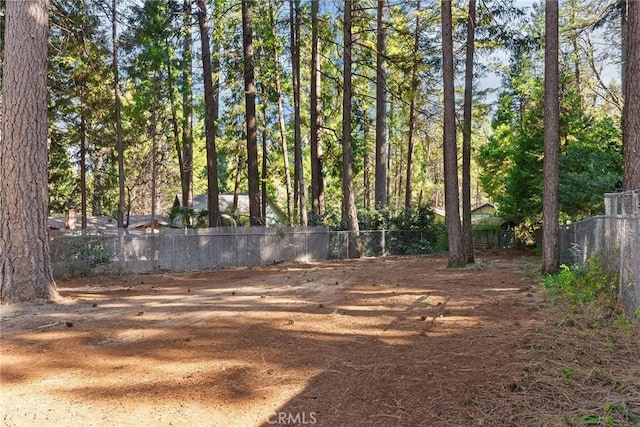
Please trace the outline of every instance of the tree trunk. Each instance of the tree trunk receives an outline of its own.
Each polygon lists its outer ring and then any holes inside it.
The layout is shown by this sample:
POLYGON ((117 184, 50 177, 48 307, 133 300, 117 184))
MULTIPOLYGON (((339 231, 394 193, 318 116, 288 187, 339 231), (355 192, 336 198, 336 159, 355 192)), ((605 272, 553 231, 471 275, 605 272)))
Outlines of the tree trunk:
POLYGON ((80 98, 80 127, 79 131, 80 133, 79 137, 80 141, 80 182, 81 204, 81 229, 84 230, 87 228, 87 180, 86 182, 87 169, 86 154, 87 156, 86 143, 86 123, 85 92, 85 87, 83 82, 81 89, 80 98))
POLYGON ((190 0, 184 0, 183 5, 183 27, 184 33, 182 67, 182 110, 183 114, 182 127, 182 167, 181 171, 182 193, 183 205, 191 208, 193 204, 193 111, 192 88, 192 31, 191 27, 192 23, 192 8, 190 0))
POLYGON ((443 131, 444 151, 445 197, 445 210, 449 249, 448 254, 448 267, 459 268, 465 265, 464 248, 462 238, 459 211, 459 197, 455 114, 454 67, 454 56, 453 49, 451 0, 442 0, 442 28, 443 62, 444 100, 444 127, 443 131))
POLYGON ((292 208, 292 198, 291 179, 289 167, 289 151, 287 143, 286 128, 283 103, 279 56, 277 49, 277 35, 273 9, 272 4, 272 0, 269 3, 269 12, 271 35, 274 41, 272 54, 273 58, 275 74, 275 87, 276 91, 278 112, 280 136, 280 142, 282 147, 284 168, 287 211, 287 217, 288 225, 292 224, 293 217, 292 208))
POLYGON ((386 22, 388 11, 387 0, 378 0, 377 9, 377 42, 376 109, 376 149, 375 172, 375 186, 374 195, 376 208, 386 207, 388 203, 387 196, 387 153, 388 149, 387 108, 386 86, 387 80, 386 43, 386 22))
POLYGON ((420 15, 420 2, 418 2, 416 10, 413 53, 413 63, 411 81, 411 95, 409 118, 407 157, 406 183, 405 194, 405 208, 410 208, 412 200, 412 190, 413 185, 412 181, 413 169, 413 156, 415 136, 416 120, 416 105, 418 85, 419 43, 420 15))
POLYGON ((462 168, 462 227, 463 241, 467 263, 474 263, 472 223, 471 222, 471 145, 472 123, 473 81, 475 41, 476 11, 476 0, 469 0, 468 9, 466 54, 463 125, 462 168))
POLYGON ((545 4, 545 83, 544 106, 545 113, 544 120, 544 153, 543 166, 544 182, 543 205, 543 262, 542 271, 545 275, 557 272, 559 265, 559 248, 558 244, 559 236, 559 195, 558 191, 559 185, 559 165, 558 161, 560 144, 559 123, 559 64, 558 60, 559 48, 558 28, 559 24, 558 11, 558 0, 547 0, 545 4))
POLYGON ((294 100, 294 198, 295 204, 298 208, 299 220, 299 224, 303 226, 307 225, 306 199, 303 169, 301 126, 300 95, 300 4, 299 0, 292 0, 290 3, 290 16, 291 38, 292 62, 293 96, 294 100))
POLYGON ((117 19, 117 7, 116 0, 112 0, 112 45, 113 51, 112 64, 114 80, 113 85, 115 106, 116 146, 118 169, 118 177, 119 199, 117 213, 117 224, 118 228, 125 228, 124 215, 125 217, 125 187, 124 164, 124 150, 122 130, 121 101, 119 75, 118 52, 117 19))
MULTIPOLYGON (((267 136, 268 129, 267 122, 267 103, 263 102, 261 105, 262 115, 262 123, 263 123, 261 135, 262 154, 261 159, 261 202, 261 217, 264 218, 266 226, 267 210, 267 191, 268 173, 267 169, 268 161, 267 136)), ((267 95, 263 84, 259 86, 260 96, 262 99, 266 99, 267 95)))
POLYGON ((150 119, 149 135, 152 141, 152 169, 151 192, 151 229, 153 234, 155 229, 156 207, 156 201, 157 195, 156 191, 157 181, 157 161, 158 139, 158 99, 160 95, 160 81, 157 75, 154 78, 154 87, 153 100, 150 119))
POLYGON ((205 129, 207 160, 208 192, 208 223, 209 227, 217 227, 220 223, 219 198, 218 176, 217 165, 216 136, 217 126, 216 122, 217 116, 217 90, 214 94, 210 48, 209 39, 209 34, 206 19, 206 5, 204 0, 198 0, 197 4, 198 10, 198 19, 201 43, 203 70, 204 94, 206 110, 205 121, 205 129))
POLYGON ((42 299, 55 300, 58 295, 51 268, 48 232, 48 219, 47 80, 48 0, 35 0, 27 2, 20 0, 7 0, 6 5, 5 45, 3 71, 3 102, 2 141, 0 151, 0 303, 11 303, 42 299))
POLYGON ((263 220, 261 217, 259 180, 258 169, 256 112, 255 97, 256 99, 256 91, 254 74, 253 51, 252 14, 253 0, 242 1, 242 25, 243 35, 244 69, 245 110, 247 153, 249 203, 250 225, 255 226, 263 225, 263 220))
POLYGON ((189 186, 186 181, 187 178, 185 160, 183 156, 183 151, 184 141, 181 142, 180 133, 180 128, 177 116, 177 110, 174 93, 173 70, 171 66, 171 56, 169 40, 165 39, 166 66, 167 76, 167 85, 170 108, 171 122, 174 144, 178 160, 182 198, 182 206, 187 207, 191 207, 192 203, 189 202, 189 186))
POLYGON ((640 190, 640 1, 627 1, 627 41, 626 72, 626 77, 623 122, 624 169, 623 188, 627 190, 640 190))
POLYGON ((343 88, 343 106, 342 133, 343 169, 343 222, 350 233, 349 242, 349 258, 360 258, 361 250, 357 213, 355 201, 355 194, 353 178, 352 157, 352 139, 351 134, 352 128, 351 124, 352 114, 351 106, 352 98, 352 86, 351 81, 352 71, 352 39, 351 16, 352 0, 345 0, 344 7, 344 21, 343 36, 344 44, 343 77, 344 81, 343 88))
POLYGON ((320 130, 322 126, 322 112, 321 95, 320 48, 319 44, 318 27, 319 0, 311 0, 312 28, 312 46, 311 69, 311 91, 310 96, 311 100, 310 113, 311 118, 310 129, 311 169, 311 175, 312 183, 311 187, 313 212, 317 217, 317 219, 322 219, 324 215, 324 181, 322 171, 322 143, 320 130))
POLYGON ((628 5, 629 1, 625 0, 622 0, 619 5, 621 14, 621 59, 622 57, 621 63, 620 74, 622 95, 626 96, 627 71, 629 48, 628 43, 629 39, 628 34, 628 5))

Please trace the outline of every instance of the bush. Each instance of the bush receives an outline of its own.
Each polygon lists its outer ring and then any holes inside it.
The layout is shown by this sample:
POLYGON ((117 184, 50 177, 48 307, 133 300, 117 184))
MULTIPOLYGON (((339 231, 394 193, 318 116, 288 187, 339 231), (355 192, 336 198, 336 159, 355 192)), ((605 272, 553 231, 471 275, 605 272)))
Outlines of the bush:
POLYGON ((553 275, 545 275, 543 278, 543 286, 553 294, 564 296, 574 305, 584 305, 589 304, 600 298, 604 299, 604 303, 613 307, 615 300, 615 292, 618 281, 618 274, 605 268, 602 263, 600 257, 596 256, 587 259, 583 266, 570 266, 562 265, 559 272, 553 275))
POLYGON ((88 233, 81 236, 72 237, 69 244, 70 252, 70 259, 80 263, 73 263, 71 270, 72 273, 76 273, 82 275, 90 275, 99 266, 108 264, 112 259, 114 254, 109 248, 107 244, 102 231, 99 230, 94 233, 88 233))
POLYGON ((186 227, 188 228, 192 228, 194 218, 196 218, 195 210, 187 207, 177 206, 173 206, 169 214, 169 218, 171 225, 177 227, 182 228, 186 227))
POLYGON ((435 215, 428 204, 422 204, 408 208, 398 208, 386 207, 382 209, 363 212, 359 220, 360 230, 387 230, 386 247, 387 253, 391 255, 412 255, 446 251, 446 226, 441 222, 436 220, 435 215))

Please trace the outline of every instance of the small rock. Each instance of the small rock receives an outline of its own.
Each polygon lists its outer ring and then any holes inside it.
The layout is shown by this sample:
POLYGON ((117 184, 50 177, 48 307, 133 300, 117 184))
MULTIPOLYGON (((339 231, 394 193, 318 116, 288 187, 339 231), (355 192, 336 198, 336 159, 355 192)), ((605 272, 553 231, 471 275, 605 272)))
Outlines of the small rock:
POLYGON ((65 324, 68 327, 73 327, 73 322, 69 321, 66 321, 65 324))

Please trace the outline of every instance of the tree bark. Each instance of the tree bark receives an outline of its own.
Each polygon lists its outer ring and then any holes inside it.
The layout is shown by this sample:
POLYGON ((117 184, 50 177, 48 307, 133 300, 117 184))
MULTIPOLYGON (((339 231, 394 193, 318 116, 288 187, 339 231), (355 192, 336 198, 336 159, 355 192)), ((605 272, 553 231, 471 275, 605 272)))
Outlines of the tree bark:
POLYGON ((559 38, 558 31, 559 21, 558 12, 559 6, 557 0, 547 0, 545 4, 545 83, 544 106, 545 111, 544 120, 544 152, 543 167, 544 181, 543 204, 543 260, 542 271, 545 275, 557 272, 559 265, 559 248, 558 244, 559 236, 559 195, 558 191, 559 185, 559 163, 558 163, 560 144, 559 119, 559 64, 558 60, 559 48, 559 38))
POLYGON ((193 110, 192 87, 192 21, 192 11, 191 0, 184 0, 183 5, 183 28, 184 34, 183 47, 182 70, 182 148, 181 183, 182 197, 184 206, 191 208, 193 204, 193 110))
POLYGON ((386 83, 387 79, 386 44, 386 29, 387 25, 386 21, 388 12, 387 0, 378 0, 377 5, 377 41, 376 80, 376 145, 374 202, 376 209, 387 206, 388 202, 387 197, 387 156, 388 146, 387 111, 386 83))
POLYGON ((273 58, 275 74, 275 86, 277 99, 280 139, 283 155, 285 182, 286 199, 287 207, 287 217, 288 225, 292 224, 293 217, 292 206, 292 197, 291 178, 289 166, 289 152, 286 134, 286 129, 283 102, 279 55, 277 49, 277 35, 274 15, 272 1, 269 1, 269 12, 271 35, 274 41, 272 54, 273 58))
POLYGON ((465 263, 464 249, 462 239, 459 209, 459 197, 455 114, 454 67, 454 62, 452 30, 452 0, 442 0, 442 27, 443 61, 444 99, 444 127, 443 131, 444 149, 445 199, 445 209, 449 249, 448 253, 448 267, 456 268, 464 267, 465 263))
POLYGON ((312 206, 313 212, 318 219, 322 219, 324 215, 324 181, 322 171, 322 139, 320 131, 322 127, 321 81, 320 59, 320 51, 318 29, 319 0, 311 0, 312 32, 311 82, 311 91, 310 96, 311 100, 310 113, 311 118, 310 129, 311 171, 311 178, 312 206))
POLYGON ((298 208, 298 214, 299 224, 303 226, 307 225, 306 199, 303 168, 301 129, 300 80, 300 0, 290 0, 290 7, 291 46, 292 56, 292 74, 293 88, 294 110, 294 198, 295 204, 298 208))
POLYGON ((0 303, 11 303, 35 300, 55 300, 58 296, 51 268, 48 232, 48 221, 47 82, 48 0, 35 0, 28 2, 20 0, 6 0, 5 41, 3 72, 3 100, 2 141, 0 151, 0 303))
MULTIPOLYGON (((166 57, 167 85, 170 108, 171 119, 170 119, 173 135, 174 145, 178 159, 182 198, 182 206, 191 208, 192 202, 189 201, 189 186, 186 180, 189 179, 186 173, 186 166, 183 154, 184 140, 181 141, 180 134, 180 126, 178 122, 177 110, 174 93, 174 88, 173 69, 171 65, 171 48, 168 38, 164 40, 166 57)), ((184 112, 184 104, 183 109, 184 112)))
POLYGON ((207 158, 208 194, 207 200, 208 206, 208 223, 209 227, 216 227, 220 224, 219 195, 217 163, 216 137, 217 127, 216 121, 217 115, 217 91, 214 92, 211 57, 209 39, 209 34, 206 19, 206 5, 204 0, 198 0, 197 4, 198 10, 198 19, 201 43, 203 70, 204 93, 206 110, 205 121, 205 131, 207 158))
POLYGON ((87 182, 86 178, 87 174, 87 163, 86 158, 87 154, 86 145, 86 121, 85 94, 86 92, 84 82, 83 82, 81 87, 80 100, 80 127, 79 131, 80 153, 80 182, 81 204, 81 229, 84 230, 87 228, 87 182))
POLYGON ((623 189, 628 190, 640 190, 640 1, 627 1, 627 29, 626 33, 627 39, 626 72, 623 123, 624 168, 623 189))
POLYGON ((118 169, 118 182, 119 194, 117 214, 117 222, 118 228, 125 228, 126 226, 124 219, 125 213, 125 184, 124 161, 124 148, 122 131, 121 100, 119 74, 118 49, 117 22, 117 5, 116 0, 112 0, 112 47, 113 51, 112 56, 112 64, 114 80, 113 85, 115 106, 116 146, 118 169))
POLYGON ((473 93, 473 81, 475 38, 476 14, 476 0, 469 0, 468 7, 467 35, 466 52, 463 125, 462 164, 462 225, 463 243, 465 251, 467 263, 474 263, 472 223, 471 222, 471 148, 473 93))
POLYGON ((344 42, 343 87, 342 149, 343 153, 343 222, 350 233, 349 242, 349 258, 359 258, 361 254, 361 247, 359 235, 359 227, 355 199, 355 194, 353 178, 352 155, 352 138, 351 136, 352 126, 351 122, 352 116, 351 104, 352 100, 352 86, 351 81, 352 71, 352 30, 351 26, 352 0, 346 0, 344 4, 344 19, 343 38, 344 42))
POLYGON ((412 181, 413 171, 413 154, 415 142, 416 114, 417 91, 418 89, 418 66, 420 18, 420 2, 418 2, 416 10, 413 53, 413 61, 411 83, 409 122, 408 136, 407 159, 405 198, 405 208, 410 208, 412 200, 412 195, 413 185, 412 181))
POLYGON ((248 177, 248 191, 249 203, 250 225, 255 226, 263 225, 263 220, 261 217, 259 180, 258 169, 256 109, 255 101, 256 95, 253 56, 253 43, 252 16, 253 0, 246 0, 242 2, 242 25, 243 35, 244 69, 245 109, 248 177))

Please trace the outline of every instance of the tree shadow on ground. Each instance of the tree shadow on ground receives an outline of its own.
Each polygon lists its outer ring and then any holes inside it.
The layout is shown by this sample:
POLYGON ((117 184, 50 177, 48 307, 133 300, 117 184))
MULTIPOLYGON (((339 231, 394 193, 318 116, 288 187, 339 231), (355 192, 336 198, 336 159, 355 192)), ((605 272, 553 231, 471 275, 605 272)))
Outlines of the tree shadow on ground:
POLYGON ((263 425, 286 424, 345 425, 435 425, 457 420, 463 424, 470 421, 467 409, 486 388, 501 387, 523 373, 523 354, 539 315, 536 298, 518 271, 496 262, 500 266, 454 271, 444 269, 445 259, 421 257, 272 267, 191 274, 74 279, 60 284, 65 303, 3 310, 1 377, 8 409, 9 420, 20 421, 19 411, 28 409, 18 396, 30 390, 42 397, 46 405, 70 402, 79 422, 90 420, 104 412, 103 423, 161 420, 180 426, 209 420, 205 425, 263 425), (90 407, 99 409, 91 417, 83 411, 90 407))

